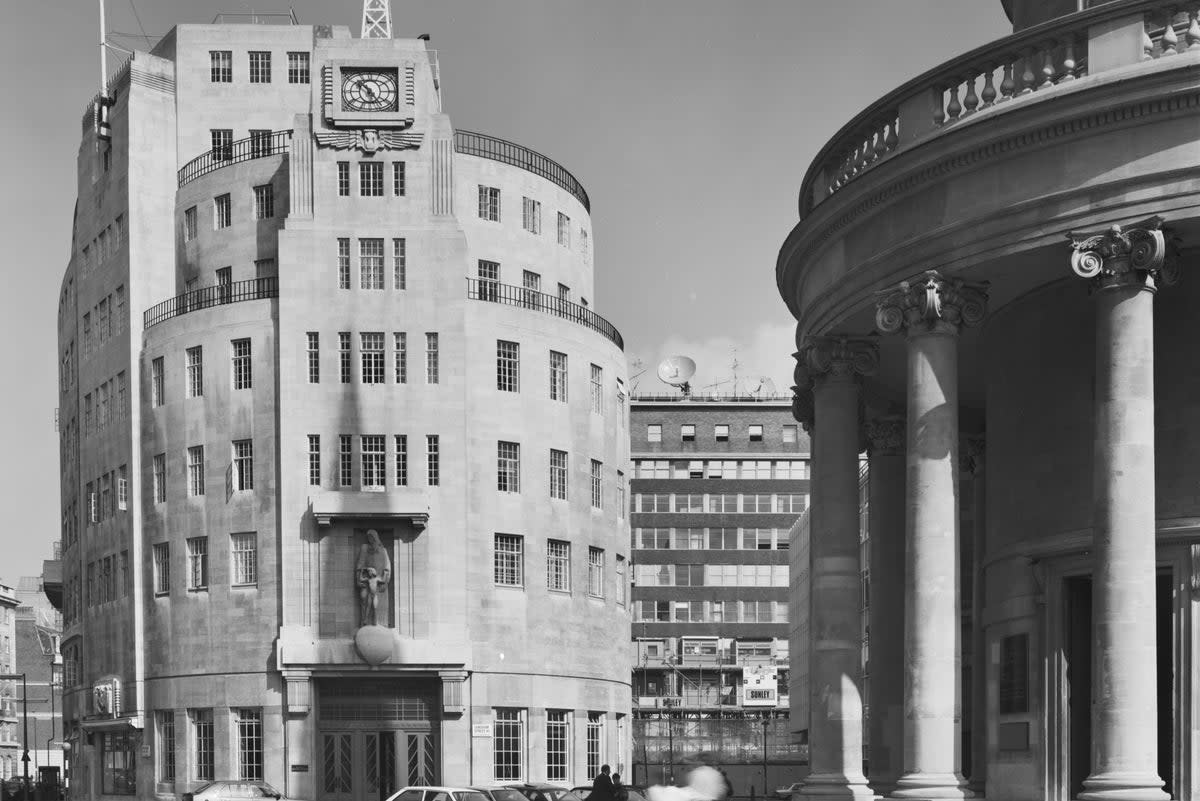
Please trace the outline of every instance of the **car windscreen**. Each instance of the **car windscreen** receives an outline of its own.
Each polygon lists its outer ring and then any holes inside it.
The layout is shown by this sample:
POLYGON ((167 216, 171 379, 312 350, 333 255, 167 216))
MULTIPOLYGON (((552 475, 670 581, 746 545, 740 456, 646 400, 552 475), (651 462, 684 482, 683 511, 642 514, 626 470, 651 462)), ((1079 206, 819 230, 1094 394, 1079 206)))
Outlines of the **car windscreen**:
POLYGON ((507 788, 491 789, 490 793, 494 801, 528 801, 519 791, 507 788))
POLYGON ((423 795, 423 791, 419 789, 409 789, 398 794, 392 801, 421 801, 423 795))

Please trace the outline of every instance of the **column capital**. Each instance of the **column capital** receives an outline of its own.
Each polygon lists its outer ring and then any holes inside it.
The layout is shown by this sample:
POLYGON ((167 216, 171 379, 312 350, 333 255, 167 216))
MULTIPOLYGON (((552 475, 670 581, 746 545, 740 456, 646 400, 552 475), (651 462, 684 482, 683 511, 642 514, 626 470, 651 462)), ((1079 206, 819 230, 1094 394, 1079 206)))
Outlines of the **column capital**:
POLYGON ((988 282, 969 282, 963 279, 945 277, 935 270, 927 270, 923 276, 902 282, 897 287, 877 292, 876 325, 881 332, 891 334, 906 329, 909 336, 932 333, 957 334, 961 326, 980 323, 986 314, 987 292, 988 282))
POLYGON ((801 379, 810 384, 827 377, 837 380, 856 380, 860 377, 872 375, 876 372, 879 358, 877 345, 870 339, 846 336, 810 336, 794 356, 797 361, 796 376, 798 385, 802 385, 801 379))
POLYGON ((866 420, 864 427, 864 431, 867 442, 867 451, 869 456, 902 454, 905 450, 907 431, 906 419, 902 416, 887 416, 866 420))
POLYGON ((1113 224, 1102 232, 1089 234, 1073 232, 1067 234, 1072 246, 1071 267, 1078 276, 1092 280, 1100 290, 1124 286, 1142 286, 1148 277, 1153 281, 1146 287, 1152 290, 1159 284, 1170 285, 1178 281, 1180 270, 1176 259, 1169 257, 1167 239, 1162 226, 1165 219, 1157 215, 1127 226, 1113 224))

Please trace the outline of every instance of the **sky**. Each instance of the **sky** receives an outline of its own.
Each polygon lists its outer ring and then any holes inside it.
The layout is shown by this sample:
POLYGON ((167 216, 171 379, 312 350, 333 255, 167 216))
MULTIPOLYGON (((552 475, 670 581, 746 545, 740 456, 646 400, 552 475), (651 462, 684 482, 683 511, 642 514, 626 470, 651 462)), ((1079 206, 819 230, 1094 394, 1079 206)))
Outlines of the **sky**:
MULTIPOLYGON (((444 108, 456 128, 479 131, 520 143, 559 161, 583 183, 591 199, 596 282, 594 308, 623 332, 632 383, 640 393, 673 391, 655 378, 655 367, 665 355, 686 354, 699 364, 692 386, 703 392, 763 389, 786 391, 791 381, 794 324, 775 287, 774 266, 780 245, 797 220, 797 194, 807 165, 838 128, 875 99, 926 69, 1011 31, 998 0, 392 0, 393 32, 399 38, 429 33, 441 65, 444 108)), ((80 116, 99 85, 99 0, 44 2, 5 3, 6 46, 0 52, 0 97, 7 112, 0 129, 0 223, 8 280, 0 301, 0 375, 7 376, 0 437, 10 456, 0 462, 0 498, 7 523, 0 535, 0 582, 14 586, 20 576, 38 575, 59 536, 56 321, 58 290, 69 256, 80 116)), ((111 43, 142 50, 177 23, 210 23, 218 12, 286 10, 288 1, 251 6, 240 0, 104 0, 111 43)), ((291 0, 301 24, 346 24, 358 35, 362 0, 291 0)), ((125 58, 113 51, 108 64, 115 69, 125 58)))

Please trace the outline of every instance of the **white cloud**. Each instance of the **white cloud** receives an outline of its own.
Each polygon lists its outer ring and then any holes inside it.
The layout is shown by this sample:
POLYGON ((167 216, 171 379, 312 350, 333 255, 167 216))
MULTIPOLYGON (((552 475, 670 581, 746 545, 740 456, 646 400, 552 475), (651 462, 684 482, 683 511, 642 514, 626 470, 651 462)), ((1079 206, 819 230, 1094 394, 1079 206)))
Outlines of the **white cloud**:
POLYGON ((672 336, 657 346, 651 346, 629 354, 629 377, 639 394, 674 393, 675 389, 657 379, 656 366, 666 356, 681 355, 692 358, 697 364, 696 373, 690 383, 695 394, 709 394, 713 392, 748 394, 762 386, 762 392, 770 392, 772 383, 776 393, 789 393, 792 382, 793 360, 791 355, 794 349, 794 323, 762 323, 756 328, 741 332, 741 336, 723 335, 701 340, 693 340, 672 336))

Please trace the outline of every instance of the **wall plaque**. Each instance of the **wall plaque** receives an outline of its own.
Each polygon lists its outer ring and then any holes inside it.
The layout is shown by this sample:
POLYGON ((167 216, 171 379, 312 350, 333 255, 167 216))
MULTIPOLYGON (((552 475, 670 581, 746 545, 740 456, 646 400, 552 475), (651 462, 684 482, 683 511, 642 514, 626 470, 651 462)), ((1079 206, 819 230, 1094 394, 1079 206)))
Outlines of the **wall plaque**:
POLYGON ((999 714, 1020 714, 1029 712, 1029 686, 1028 647, 1029 635, 1024 633, 1004 637, 1001 641, 999 675, 999 714))

